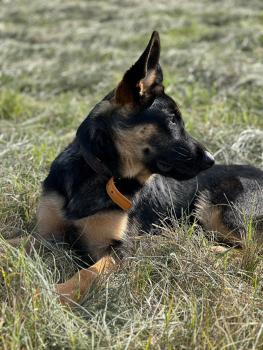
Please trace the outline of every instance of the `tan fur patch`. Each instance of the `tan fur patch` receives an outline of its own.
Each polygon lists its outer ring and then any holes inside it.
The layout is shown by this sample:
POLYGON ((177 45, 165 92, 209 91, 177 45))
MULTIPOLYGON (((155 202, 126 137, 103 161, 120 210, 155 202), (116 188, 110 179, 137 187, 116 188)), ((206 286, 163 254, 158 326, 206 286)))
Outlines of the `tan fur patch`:
POLYGON ((156 72, 155 70, 151 70, 147 73, 146 77, 139 82, 140 92, 139 92, 141 96, 145 95, 147 94, 147 90, 155 83, 156 79, 156 72))
POLYGON ((222 214, 222 207, 219 205, 213 205, 208 199, 205 194, 199 196, 196 206, 196 210, 195 212, 196 216, 203 226, 205 230, 219 233, 219 238, 223 239, 224 241, 228 241, 235 242, 239 241, 239 237, 232 231, 223 223, 222 214))
POLYGON ((91 216, 74 221, 74 223, 80 231, 80 235, 84 240, 88 246, 93 258, 97 260, 104 254, 107 249, 112 243, 113 240, 122 240, 126 229, 128 217, 126 213, 117 211, 104 211, 91 216))
POLYGON ((136 177, 140 184, 142 184, 142 185, 146 183, 146 182, 150 177, 153 174, 147 169, 145 169, 141 171, 137 176, 138 177, 136 177))
POLYGON ((143 125, 137 126, 129 130, 115 130, 116 134, 116 139, 115 144, 120 155, 121 161, 121 173, 123 177, 133 178, 137 178, 142 184, 149 178, 151 174, 144 165, 143 160, 143 149, 147 147, 150 149, 149 140, 157 133, 156 126, 149 124, 145 124, 143 125))
POLYGON ((53 237, 54 235, 55 239, 58 234, 60 239, 65 230, 67 223, 64 217, 62 210, 64 203, 64 198, 53 192, 49 194, 42 196, 39 205, 37 215, 38 229, 39 233, 43 238, 47 239, 53 237))

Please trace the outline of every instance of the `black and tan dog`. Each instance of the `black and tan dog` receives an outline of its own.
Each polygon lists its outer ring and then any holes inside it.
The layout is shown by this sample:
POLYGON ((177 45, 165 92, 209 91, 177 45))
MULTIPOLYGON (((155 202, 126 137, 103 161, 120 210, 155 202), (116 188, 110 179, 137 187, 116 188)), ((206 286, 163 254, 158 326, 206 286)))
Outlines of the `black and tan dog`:
POLYGON ((119 85, 100 102, 95 107, 79 127, 74 141, 56 158, 51 166, 50 172, 43 185, 43 193, 38 212, 38 225, 40 235, 47 240, 53 238, 67 242, 83 256, 89 259, 89 267, 81 270, 67 282, 55 286, 60 295, 76 301, 80 300, 97 276, 104 271, 112 271, 118 264, 116 259, 122 259, 124 255, 129 253, 129 244, 134 234, 155 233, 154 226, 173 206, 173 215, 179 219, 184 212, 194 213, 206 230, 220 232, 226 241, 233 236, 239 240, 246 231, 246 222, 252 218, 255 230, 259 234, 262 230, 263 205, 262 200, 263 174, 261 170, 248 166, 215 166, 209 169, 214 163, 214 159, 203 147, 187 133, 178 107, 171 97, 164 93, 162 71, 159 64, 160 44, 158 32, 154 32, 145 50, 139 59, 125 74, 119 85))

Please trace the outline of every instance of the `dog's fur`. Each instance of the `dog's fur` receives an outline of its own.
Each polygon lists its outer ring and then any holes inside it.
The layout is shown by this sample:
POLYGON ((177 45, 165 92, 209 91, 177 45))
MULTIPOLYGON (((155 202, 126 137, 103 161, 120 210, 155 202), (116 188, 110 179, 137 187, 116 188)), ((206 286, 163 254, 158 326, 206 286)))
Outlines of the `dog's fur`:
POLYGON ((139 59, 125 74, 119 85, 100 102, 94 108, 80 126, 75 139, 53 162, 50 172, 43 185, 43 192, 38 211, 38 225, 40 235, 45 239, 53 238, 67 242, 88 261, 89 267, 80 271, 68 281, 55 287, 57 291, 73 300, 79 300, 98 274, 106 270, 113 270, 116 265, 116 256, 120 259, 129 252, 129 247, 133 234, 159 233, 155 228, 159 220, 172 214, 177 220, 185 213, 193 213, 206 230, 219 232, 222 241, 239 240, 246 232, 246 222, 253 222, 255 231, 259 237, 262 232, 262 223, 263 205, 262 201, 263 171, 250 166, 215 166, 210 169, 214 162, 213 158, 200 143, 187 134, 178 106, 164 91, 162 72, 159 62, 160 44, 158 32, 154 32, 145 50, 139 59), (106 184, 112 175, 115 179, 118 189, 124 194, 133 200, 133 207, 127 214, 110 199, 105 190, 106 184))

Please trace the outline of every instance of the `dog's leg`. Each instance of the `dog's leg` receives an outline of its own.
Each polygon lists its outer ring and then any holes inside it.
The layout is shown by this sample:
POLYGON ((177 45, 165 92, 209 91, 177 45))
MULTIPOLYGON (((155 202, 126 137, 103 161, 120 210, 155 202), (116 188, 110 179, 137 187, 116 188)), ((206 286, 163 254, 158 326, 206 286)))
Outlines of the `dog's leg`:
POLYGON ((115 271, 117 267, 117 264, 113 257, 109 255, 103 257, 99 260, 93 265, 86 269, 83 269, 79 271, 70 279, 64 283, 59 284, 55 285, 55 289, 58 294, 59 292, 61 303, 64 304, 68 304, 70 305, 72 301, 75 302, 79 302, 93 283, 95 279, 99 278, 103 273, 109 273, 115 271))
POLYGON ((38 233, 37 236, 30 235, 26 236, 20 236, 7 240, 9 244, 15 247, 19 247, 22 243, 25 249, 28 254, 32 253, 35 249, 39 249, 44 242, 49 240, 60 241, 64 241, 64 237, 70 225, 65 219, 63 215, 62 209, 64 204, 64 199, 60 196, 54 192, 42 196, 40 200, 37 215, 37 229, 38 233))

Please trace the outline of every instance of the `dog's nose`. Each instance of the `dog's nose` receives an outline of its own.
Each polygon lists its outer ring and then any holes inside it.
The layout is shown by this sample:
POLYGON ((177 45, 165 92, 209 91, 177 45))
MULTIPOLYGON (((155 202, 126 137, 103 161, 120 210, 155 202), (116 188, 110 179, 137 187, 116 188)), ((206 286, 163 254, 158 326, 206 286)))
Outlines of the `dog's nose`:
POLYGON ((202 167, 201 165, 202 170, 208 169, 209 168, 213 166, 215 162, 215 160, 213 156, 207 151, 205 151, 203 156, 202 167))

